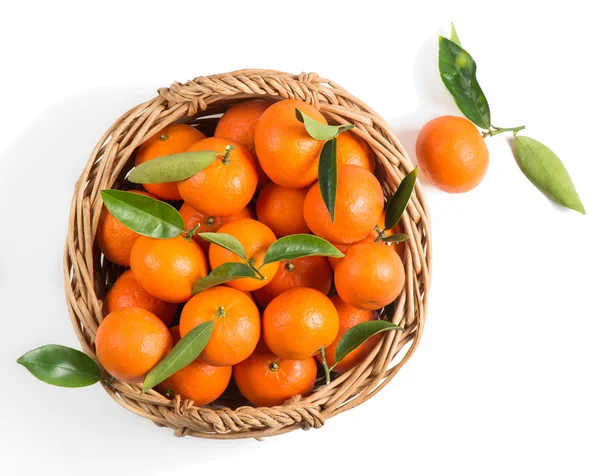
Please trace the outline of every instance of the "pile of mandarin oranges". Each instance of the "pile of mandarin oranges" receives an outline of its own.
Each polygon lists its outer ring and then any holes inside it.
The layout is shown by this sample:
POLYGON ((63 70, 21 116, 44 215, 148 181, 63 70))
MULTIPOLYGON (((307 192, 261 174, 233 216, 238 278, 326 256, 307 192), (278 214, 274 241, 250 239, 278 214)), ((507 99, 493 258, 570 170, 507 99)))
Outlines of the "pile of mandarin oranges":
POLYGON ((162 183, 147 183, 134 192, 176 206, 189 233, 163 240, 138 234, 103 207, 95 238, 102 255, 123 272, 110 285, 103 302, 105 316, 96 332, 96 354, 105 371, 116 379, 133 384, 143 382, 148 373, 165 358, 179 341, 203 323, 213 322, 210 338, 197 358, 158 384, 154 389, 168 396, 178 395, 201 406, 217 400, 233 384, 247 401, 256 406, 277 406, 294 396, 311 394, 323 359, 340 374, 361 363, 377 344, 382 334, 373 335, 336 363, 336 347, 345 332, 359 324, 380 319, 383 308, 397 299, 405 284, 403 261, 404 243, 386 242, 383 238, 400 232, 398 224, 392 230, 385 230, 384 195, 375 173, 375 156, 368 144, 350 129, 336 136, 337 186, 334 221, 323 199, 318 179, 319 159, 324 142, 312 138, 295 110, 325 125, 327 120, 315 107, 296 100, 267 101, 249 100, 230 106, 218 121, 212 138, 187 124, 171 124, 135 149, 136 167, 161 157, 193 151, 216 151, 220 153, 210 165, 183 181, 162 183), (344 257, 313 255, 263 264, 267 250, 276 240, 293 235, 316 235, 333 245, 344 257), (259 271, 260 279, 240 277, 194 292, 194 284, 223 264, 246 262, 259 271), (233 236, 244 248, 246 260, 222 245, 203 238, 200 233, 215 233, 233 236))

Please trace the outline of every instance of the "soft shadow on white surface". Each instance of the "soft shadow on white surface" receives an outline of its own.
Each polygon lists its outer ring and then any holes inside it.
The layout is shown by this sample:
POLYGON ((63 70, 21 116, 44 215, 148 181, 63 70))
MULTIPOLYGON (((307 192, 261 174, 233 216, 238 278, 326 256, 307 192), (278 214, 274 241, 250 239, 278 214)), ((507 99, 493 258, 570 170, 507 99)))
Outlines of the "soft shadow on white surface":
POLYGON ((155 474, 204 461, 217 461, 228 457, 232 451, 238 454, 267 447, 253 440, 232 442, 202 441, 191 438, 176 439, 170 430, 160 428, 120 407, 98 385, 81 389, 64 389, 42 384, 14 361, 27 351, 45 344, 53 343, 79 347, 69 318, 64 298, 62 259, 70 203, 75 183, 97 141, 117 117, 130 108, 152 96, 157 88, 149 83, 88 90, 67 98, 42 112, 28 124, 1 157, 0 200, 3 223, 0 235, 0 306, 3 324, 0 334, 0 373, 4 382, 11 382, 11 390, 1 392, 2 407, 16 411, 5 412, 3 426, 10 429, 12 440, 22 442, 35 457, 28 460, 11 461, 12 454, 2 456, 3 464, 15 470, 4 474, 30 474, 39 469, 79 468, 89 474, 112 472, 118 467, 116 474, 155 474))
MULTIPOLYGON (((418 51, 412 71, 413 83, 418 103, 417 107, 412 111, 401 116, 391 118, 389 122, 408 153, 415 166, 417 162, 415 150, 416 140, 420 129, 430 120, 441 115, 461 115, 440 78, 438 68, 438 35, 435 35, 427 40, 418 51)), ((421 174, 420 179, 425 184, 429 185, 425 177, 421 174)), ((438 34, 442 34, 441 29, 438 34)))

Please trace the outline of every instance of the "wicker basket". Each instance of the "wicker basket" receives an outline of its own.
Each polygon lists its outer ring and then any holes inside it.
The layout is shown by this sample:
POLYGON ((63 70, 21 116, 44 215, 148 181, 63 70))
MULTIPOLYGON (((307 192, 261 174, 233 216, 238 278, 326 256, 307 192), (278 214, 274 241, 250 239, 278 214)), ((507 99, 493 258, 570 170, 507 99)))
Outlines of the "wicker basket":
MULTIPOLYGON (((319 77, 315 73, 295 75, 267 70, 243 70, 230 73, 197 78, 184 84, 177 83, 158 91, 158 96, 128 111, 113 124, 99 141, 76 185, 71 207, 64 262, 66 296, 72 322, 83 349, 95 359, 94 340, 99 323, 103 319, 102 300, 108 287, 122 270, 102 258, 93 240, 102 206, 99 191, 108 188, 132 188, 124 178, 133 165, 132 156, 135 148, 168 124, 182 122, 193 124, 205 133, 212 133, 218 117, 231 104, 247 98, 279 99, 290 98, 301 100, 317 107, 332 124, 356 123, 355 132, 369 143, 378 158, 377 172, 385 194, 389 198, 405 174, 413 168, 405 150, 387 123, 367 105, 333 82, 319 77)), ((414 353, 419 342, 425 321, 431 269, 430 225, 421 187, 419 182, 402 220, 404 231, 409 237, 404 258, 407 278, 405 288, 396 302, 396 312, 389 319, 406 330, 388 332, 364 362, 348 372, 337 376, 327 386, 321 379, 312 395, 305 398, 295 397, 281 406, 269 408, 255 408, 241 402, 235 388, 228 389, 218 404, 200 407, 178 397, 169 399, 154 391, 141 395, 141 387, 116 380, 102 382, 105 389, 112 398, 130 411, 174 430, 176 436, 190 435, 199 437, 224 439, 271 436, 297 429, 319 428, 330 418, 354 407, 369 399, 385 386, 414 353)))

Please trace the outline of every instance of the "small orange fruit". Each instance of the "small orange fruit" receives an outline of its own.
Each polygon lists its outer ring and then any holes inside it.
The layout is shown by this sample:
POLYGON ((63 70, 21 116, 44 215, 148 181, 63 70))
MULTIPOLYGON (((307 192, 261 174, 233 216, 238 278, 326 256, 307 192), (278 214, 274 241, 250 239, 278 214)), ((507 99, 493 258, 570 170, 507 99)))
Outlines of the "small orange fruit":
POLYGON ((168 239, 158 239, 142 236, 136 241, 131 252, 131 269, 135 278, 148 293, 164 301, 175 303, 186 302, 192 295, 192 289, 195 282, 208 274, 208 269, 205 256, 199 245, 180 236, 168 239))
MULTIPOLYGON (((255 130, 259 119, 263 113, 271 104, 266 101, 258 99, 241 102, 234 105, 229 108, 218 121, 214 136, 231 140, 240 144, 256 158, 255 141, 255 130)), ((259 176, 257 189, 260 190, 268 182, 268 178, 264 171, 258 165, 258 172, 259 176)))
MULTIPOLYGON (((332 243, 338 250, 345 254, 350 247, 358 243, 366 243, 373 242, 377 239, 379 235, 375 228, 364 238, 356 243, 346 244, 340 244, 332 243)), ((401 259, 404 255, 404 242, 398 242, 388 245, 395 249, 401 259)), ((402 233, 401 225, 397 225, 390 230, 383 231, 384 236, 388 237, 394 234, 402 233)), ((380 217, 377 223, 377 227, 381 230, 385 230, 385 212, 383 212, 380 217)), ((342 258, 329 257, 329 263, 334 270, 342 258)))
POLYGON ((330 215, 322 198, 318 182, 310 188, 305 201, 303 214, 307 224, 313 233, 333 243, 347 244, 356 242, 366 237, 373 229, 382 213, 384 205, 384 199, 381 187, 375 176, 364 168, 354 165, 347 165, 338 167, 338 183, 334 222, 332 223, 330 215))
MULTIPOLYGON (((203 133, 188 125, 184 124, 173 124, 166 127, 160 131, 138 147, 135 154, 135 166, 139 165, 143 163, 163 156, 185 152, 190 146, 206 137, 203 133)), ((181 196, 178 191, 176 183, 172 182, 167 183, 147 184, 142 185, 147 191, 165 200, 181 200, 181 196)))
POLYGON ((313 357, 300 360, 285 360, 267 351, 257 351, 248 358, 234 367, 234 379, 238 388, 243 396, 255 406, 273 406, 280 405, 295 395, 308 396, 313 389, 317 373, 317 365, 313 357))
POLYGON ((340 297, 348 304, 358 309, 375 310, 389 304, 397 298, 405 284, 405 275, 402 261, 394 249, 384 243, 360 243, 352 246, 348 249, 346 255, 335 268, 334 279, 336 289, 340 297))
POLYGON ((270 181, 263 189, 258 196, 256 204, 256 212, 258 220, 267 225, 274 232, 277 237, 281 237, 292 234, 311 233, 303 217, 304 202, 309 188, 285 188, 270 181))
POLYGON ((487 171, 489 162, 489 152, 482 135, 474 124, 465 118, 454 116, 443 116, 434 119, 427 123, 421 130, 417 138, 416 153, 421 170, 433 185, 442 190, 451 193, 461 193, 469 191, 478 185, 483 179, 487 171))
POLYGON ((238 213, 251 201, 257 186, 258 176, 257 167, 253 156, 241 146, 233 141, 226 139, 212 137, 200 141, 189 147, 187 151, 203 151, 212 150, 220 154, 207 168, 189 178, 178 183, 177 187, 183 199, 196 210, 208 216, 226 216, 238 213), (228 145, 235 149, 226 152, 228 145))
POLYGON ((166 356, 172 347, 172 338, 165 324, 157 317, 144 309, 133 307, 116 309, 106 316, 98 328, 96 336, 96 353, 99 360, 106 371, 116 378, 125 382, 136 383, 141 382, 147 373, 166 356))
POLYGON ((306 256, 308 257, 299 258, 292 260, 286 260, 279 262, 279 268, 273 280, 265 286, 255 291, 254 295, 259 304, 264 308, 277 296, 290 289, 297 287, 306 287, 315 289, 327 295, 331 287, 333 275, 332 271, 327 259, 322 256, 306 256))
POLYGON ((176 304, 163 301, 149 294, 139 283, 135 278, 131 270, 127 270, 121 275, 117 279, 106 295, 104 302, 105 310, 107 314, 117 309, 131 307, 138 307, 149 311, 163 321, 166 326, 170 325, 174 318, 177 308, 176 304))
MULTIPOLYGON (((231 235, 238 239, 244 248, 248 260, 252 262, 256 268, 259 268, 265 279, 241 278, 228 282, 227 285, 242 291, 253 291, 267 285, 274 277, 278 269, 278 263, 272 263, 262 266, 264 256, 271 244, 275 242, 276 238, 272 231, 265 225, 253 219, 241 219, 227 223, 220 228, 218 232, 231 235)), ((209 248, 209 258, 210 264, 213 269, 227 262, 244 262, 240 257, 216 244, 211 244, 209 248)))
MULTIPOLYGON (((335 306, 338 313, 340 324, 337 336, 333 343, 325 349, 325 358, 330 367, 336 362, 336 349, 339 342, 345 333, 351 328, 359 324, 373 320, 377 320, 378 316, 376 312, 371 310, 363 310, 357 309, 345 303, 338 295, 331 297, 331 300, 335 306)), ((343 360, 336 364, 334 371, 342 373, 363 361, 377 344, 381 338, 381 334, 376 334, 348 354, 343 360)), ((321 361, 320 354, 316 358, 321 361)))
MULTIPOLYGON (((185 399, 193 400, 195 404, 199 406, 208 404, 217 399, 226 389, 229 383, 232 373, 232 366, 227 366, 215 367, 196 359, 185 367, 174 374, 161 383, 159 387, 165 391, 169 390, 185 399)), ((175 345, 180 340, 178 325, 169 329, 175 345)))
MULTIPOLYGON (((98 227, 96 233, 96 241, 100 250, 108 260, 116 264, 126 267, 130 267, 130 256, 131 250, 136 240, 141 236, 120 222, 103 206, 100 216, 98 227)), ((146 192, 136 190, 131 192, 156 199, 156 197, 146 192)))
POLYGON ((261 116, 256 127, 255 143, 257 155, 261 166, 271 180, 281 186, 291 188, 303 188, 309 186, 317 179, 319 155, 324 142, 313 139, 306 131, 304 124, 297 120, 295 113, 296 108, 321 123, 326 124, 325 118, 315 107, 298 100, 287 99, 277 102, 269 107, 261 116))
POLYGON ((208 253, 210 243, 199 236, 198 233, 211 232, 217 232, 220 227, 229 222, 243 218, 253 218, 252 212, 249 207, 245 207, 239 212, 225 217, 213 216, 207 216, 197 211, 184 201, 179 211, 184 221, 184 226, 185 230, 190 230, 198 224, 200 225, 196 234, 193 235, 193 239, 200 245, 205 253, 208 253))
POLYGON ((338 166, 343 165, 358 165, 374 173, 375 167, 375 159, 373 151, 363 139, 351 131, 347 131, 337 136, 337 140, 336 155, 338 166))
POLYGON ((281 294, 272 300, 263 313, 263 336, 266 344, 271 351, 283 359, 306 359, 315 355, 321 347, 330 345, 335 339, 339 326, 339 319, 334 305, 326 295, 314 289, 303 287, 296 287, 281 294))
POLYGON ((214 366, 226 366, 236 364, 249 357, 255 349, 260 337, 260 313, 251 298, 241 291, 225 286, 217 286, 205 290, 192 297, 185 305, 182 311, 179 328, 182 337, 202 323, 214 320, 214 327, 208 343, 198 358, 204 362, 214 366))

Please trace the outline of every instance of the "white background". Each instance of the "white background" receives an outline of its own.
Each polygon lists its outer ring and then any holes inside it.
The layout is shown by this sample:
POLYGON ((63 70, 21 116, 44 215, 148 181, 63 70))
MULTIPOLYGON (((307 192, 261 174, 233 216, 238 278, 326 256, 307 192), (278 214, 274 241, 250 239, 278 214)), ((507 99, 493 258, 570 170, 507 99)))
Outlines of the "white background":
POLYGON ((599 255, 598 135, 597 16, 586 9, 591 2, 440 2, 358 2, 233 2, 215 2, 5 2, 0 15, 1 74, 0 143, 0 373, 4 389, 0 393, 0 474, 13 475, 43 470, 47 474, 350 474, 463 475, 600 474, 600 390, 598 384, 600 356, 599 255), (475 191, 457 197, 426 188, 433 226, 434 260, 430 309, 422 344, 411 361, 385 390, 367 403, 328 422, 323 429, 289 434, 264 441, 209 441, 177 437, 120 408, 98 386, 71 390, 43 385, 14 362, 23 352, 48 342, 77 346, 64 303, 62 257, 70 199, 76 180, 98 138, 123 111, 154 95, 156 88, 197 76, 243 68, 266 68, 292 72, 315 71, 342 84, 388 119, 412 154, 417 130, 431 117, 458 112, 438 77, 436 35, 447 32, 453 19, 462 41, 479 63, 479 79, 490 102, 494 125, 505 127, 526 124, 527 133, 551 146, 566 164, 588 212, 587 217, 552 206, 520 173, 512 157, 508 136, 488 139, 491 161, 486 179, 475 191))

